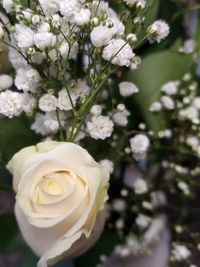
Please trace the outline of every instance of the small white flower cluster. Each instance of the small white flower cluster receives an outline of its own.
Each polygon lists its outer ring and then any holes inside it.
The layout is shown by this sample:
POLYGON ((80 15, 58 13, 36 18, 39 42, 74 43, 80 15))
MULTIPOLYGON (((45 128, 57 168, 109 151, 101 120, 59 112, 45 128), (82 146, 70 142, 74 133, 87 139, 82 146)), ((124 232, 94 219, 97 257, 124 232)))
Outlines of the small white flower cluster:
POLYGON ((129 6, 130 7, 136 6, 134 7, 138 8, 143 9, 146 7, 146 0, 123 0, 123 2, 129 6))
POLYGON ((148 137, 146 135, 142 134, 137 134, 132 138, 130 139, 130 143, 131 149, 133 156, 136 160, 141 160, 145 158, 150 145, 150 141, 148 137))
POLYGON ((161 90, 164 95, 161 96, 160 101, 156 101, 152 103, 149 109, 152 112, 160 112, 162 108, 163 109, 171 111, 175 111, 176 119, 178 120, 187 121, 189 120, 192 124, 196 125, 199 123, 200 119, 200 98, 198 95, 197 89, 197 85, 194 81, 190 81, 190 76, 191 75, 187 74, 185 75, 184 75, 182 83, 178 81, 171 81, 167 83, 162 86, 161 90), (186 86, 183 89, 182 86, 186 86))
POLYGON ((150 222, 151 224, 151 219, 150 217, 143 214, 139 214, 137 218, 136 219, 136 224, 140 227, 138 228, 145 229, 149 226, 150 222))
POLYGON ((124 81, 125 82, 121 82, 119 85, 120 95, 124 97, 128 97, 134 94, 139 92, 139 91, 138 87, 134 84, 133 83, 124 81))
MULTIPOLYGON (((31 127, 31 129, 35 131, 37 133, 42 135, 43 136, 47 136, 47 135, 56 133, 59 129, 59 124, 56 113, 56 112, 51 111, 53 112, 46 112, 45 114, 39 113, 36 114, 36 117, 34 122, 31 127)), ((62 127, 65 127, 66 122, 66 118, 65 114, 61 112, 60 115, 60 123, 62 127)))
MULTIPOLYGON (((149 6, 147 0, 123 0, 126 15, 122 21, 121 14, 116 12, 107 1, 87 0, 39 0, 28 7, 21 2, 9 0, 2 0, 3 7, 7 13, 15 18, 8 26, 0 24, 0 39, 4 39, 4 31, 10 31, 10 38, 9 59, 15 70, 14 79, 6 75, 0 77, 0 101, 1 105, 0 114, 10 118, 21 115, 23 111, 29 116, 35 116, 31 129, 44 136, 57 134, 58 130, 71 131, 65 135, 72 139, 77 138, 82 131, 94 139, 105 139, 111 137, 114 132, 114 127, 124 127, 128 125, 130 113, 123 103, 113 103, 114 108, 108 111, 103 106, 102 100, 108 98, 107 88, 109 81, 108 77, 120 67, 127 67, 133 70, 137 69, 141 62, 140 57, 136 55, 136 48, 140 46, 141 38, 140 34, 141 26, 145 18, 140 12, 149 6), (133 21, 134 27, 128 30, 128 17, 134 9, 138 10, 133 21), (102 88, 105 87, 104 94, 100 95, 102 88), (73 124, 76 119, 80 126, 73 124), (14 80, 14 87, 10 89, 14 80), (79 62, 83 69, 79 68, 79 62), (94 101, 98 99, 98 104, 94 101)), ((151 38, 159 42, 167 36, 167 24, 162 21, 158 21, 149 27, 146 38, 151 38)), ((119 94, 125 98, 139 92, 138 87, 133 83, 123 80, 119 85, 119 94)), ((146 152, 141 150, 135 153, 135 157, 143 158, 146 152)), ((112 140, 113 147, 116 140, 112 140)))
POLYGON ((117 245, 115 249, 115 254, 120 257, 125 258, 132 256, 133 251, 138 253, 142 255, 147 254, 151 251, 152 243, 159 240, 158 239, 165 226, 165 221, 162 217, 152 218, 144 214, 139 213, 136 219, 136 223, 139 228, 143 231, 143 236, 141 237, 136 236, 135 234, 131 232, 126 238, 125 243, 122 245, 117 245))
POLYGON ((142 178, 138 178, 134 181, 133 186, 135 194, 139 194, 138 195, 147 193, 148 191, 148 186, 147 182, 143 179, 142 178))
POLYGON ((179 50, 179 52, 186 54, 191 54, 195 52, 196 44, 195 40, 193 39, 189 39, 185 41, 183 45, 179 50))
POLYGON ((114 127, 112 120, 107 116, 99 115, 101 116, 93 116, 90 121, 87 122, 87 129, 90 135, 93 139, 101 139, 103 140, 111 136, 111 135, 113 131, 113 125, 114 127))
POLYGON ((28 115, 28 116, 32 114, 37 104, 35 99, 31 94, 24 92, 25 93, 20 92, 16 92, 11 90, 13 85, 13 78, 9 75, 5 74, 1 74, 3 75, 0 75, 0 92, 1 90, 0 97, 0 114, 11 119, 12 118, 18 116, 20 116, 23 111, 28 115))
POLYGON ((172 251, 172 255, 175 260, 180 261, 186 260, 191 256, 191 252, 186 246, 182 245, 180 245, 176 244, 175 246, 174 244, 174 247, 172 251))
POLYGON ((111 161, 107 159, 103 159, 105 160, 101 160, 100 163, 103 168, 110 174, 113 173, 114 169, 114 163, 111 161))
POLYGON ((151 25, 148 27, 147 32, 149 36, 148 37, 150 43, 158 42, 159 43, 169 35, 170 30, 169 26, 165 21, 159 20, 157 21, 156 21, 151 25))
POLYGON ((173 162, 165 161, 164 162, 163 160, 162 165, 164 168, 173 170, 178 174, 182 175, 186 175, 189 174, 189 169, 173 162))
POLYGON ((4 92, 0 93, 0 113, 9 118, 13 118, 14 116, 18 116, 21 114, 22 110, 22 100, 23 102, 22 94, 15 92, 9 91, 11 90, 7 90, 4 92))
POLYGON ((9 75, 5 74, 1 74, 3 75, 0 75, 0 91, 1 91, 11 88, 13 84, 13 78, 9 75))
POLYGON ((187 183, 183 181, 179 181, 177 185, 180 190, 187 196, 190 195, 190 191, 189 187, 187 183))
POLYGON ((157 112, 161 111, 162 108, 168 110, 173 110, 175 107, 175 103, 172 97, 177 94, 178 90, 179 82, 177 81, 172 81, 168 82, 161 87, 161 92, 165 94, 162 97, 161 95, 160 101, 156 101, 152 103, 149 109, 152 112, 157 112))
MULTIPOLYGON (((198 90, 198 86, 196 81, 192 80, 191 74, 187 73, 183 77, 181 81, 171 81, 162 86, 161 90, 162 94, 160 101, 157 101, 151 104, 150 111, 158 113, 162 110, 167 110, 167 119, 169 128, 164 131, 158 131, 158 138, 162 139, 163 137, 170 138, 171 141, 169 145, 174 146, 175 150, 182 155, 189 155, 200 159, 200 143, 199 134, 200 112, 200 99, 198 90), (163 102, 163 98, 165 99, 165 103, 163 102), (174 125, 178 125, 178 127, 174 127, 174 125), (163 133, 167 132, 167 136, 163 133), (172 143, 175 142, 175 145, 172 143)), ((174 159, 174 163, 164 162, 163 167, 173 170, 174 172, 182 175, 189 174, 192 176, 198 175, 198 168, 193 168, 191 169, 176 163, 176 159, 174 159)), ((178 188, 186 195, 190 196, 191 188, 184 180, 177 184, 178 188)), ((154 132, 154 138, 156 135, 154 132)))

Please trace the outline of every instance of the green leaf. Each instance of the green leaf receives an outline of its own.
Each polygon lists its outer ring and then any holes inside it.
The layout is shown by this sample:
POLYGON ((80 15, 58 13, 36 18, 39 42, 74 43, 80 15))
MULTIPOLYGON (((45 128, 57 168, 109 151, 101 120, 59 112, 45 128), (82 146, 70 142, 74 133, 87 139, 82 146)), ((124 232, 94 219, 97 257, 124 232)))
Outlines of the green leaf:
POLYGON ((0 215, 0 254, 5 254, 16 250, 20 248, 24 245, 24 243, 19 232, 18 228, 17 223, 13 214, 3 214, 5 215, 0 215))
POLYGON ((94 267, 99 261, 99 256, 103 254, 108 255, 109 255, 112 253, 113 249, 118 241, 117 235, 113 232, 107 231, 105 230, 100 239, 95 246, 82 256, 76 259, 75 260, 75 267, 81 267, 85 266, 90 267, 94 267))
POLYGON ((151 103, 155 101, 160 99, 160 89, 163 84, 171 80, 177 80, 181 78, 188 70, 191 59, 191 56, 187 56, 174 51, 174 49, 177 45, 175 44, 172 49, 159 52, 148 55, 143 58, 142 64, 138 70, 134 71, 129 71, 125 79, 136 84, 140 88, 139 94, 134 96, 134 100, 140 111, 146 123, 148 124, 149 128, 155 131, 159 130, 162 126, 162 118, 149 112, 149 107, 151 103))
POLYGON ((24 147, 32 145, 38 142, 39 142, 40 138, 32 131, 30 129, 30 125, 28 121, 24 118, 22 117, 20 118, 9 119, 7 118, 0 118, 0 150, 4 161, 8 161, 13 155, 15 153, 24 147))
POLYGON ((152 0, 153 5, 152 6, 147 13, 146 17, 145 18, 145 23, 146 27, 147 27, 152 24, 155 20, 156 19, 159 8, 160 2, 159 0, 152 0))

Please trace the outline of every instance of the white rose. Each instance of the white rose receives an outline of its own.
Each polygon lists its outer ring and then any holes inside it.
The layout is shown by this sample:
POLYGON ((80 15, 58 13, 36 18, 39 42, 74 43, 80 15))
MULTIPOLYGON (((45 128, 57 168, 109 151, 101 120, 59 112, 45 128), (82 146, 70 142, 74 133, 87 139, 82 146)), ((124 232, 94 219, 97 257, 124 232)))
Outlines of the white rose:
POLYGON ((17 220, 21 231, 25 240, 37 255, 41 257, 38 263, 37 267, 45 267, 53 264, 64 258, 73 258, 80 255, 95 243, 102 231, 105 219, 104 205, 108 197, 107 192, 109 176, 103 168, 90 156, 86 150, 72 143, 58 142, 50 141, 23 149, 14 156, 8 164, 8 168, 14 176, 13 185, 16 192, 16 202, 15 211, 17 220))

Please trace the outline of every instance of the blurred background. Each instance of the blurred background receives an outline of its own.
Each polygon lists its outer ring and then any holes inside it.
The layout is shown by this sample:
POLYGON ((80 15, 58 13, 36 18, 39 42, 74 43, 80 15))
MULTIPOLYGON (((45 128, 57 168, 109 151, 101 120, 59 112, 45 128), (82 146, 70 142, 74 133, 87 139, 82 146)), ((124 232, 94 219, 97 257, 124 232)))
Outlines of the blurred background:
MULTIPOLYGON (((134 74, 134 80, 140 89, 140 93, 137 99, 138 108, 142 113, 147 123, 151 124, 152 128, 156 128, 157 123, 146 110, 143 99, 147 99, 147 102, 151 103, 159 97, 160 86, 170 80, 174 80, 178 79, 187 72, 191 59, 191 55, 181 54, 177 52, 183 41, 190 38, 196 38, 200 39, 200 20, 198 15, 200 7, 199 1, 189 0, 161 0, 157 2, 148 18, 148 24, 159 18, 166 20, 171 26, 171 32, 170 36, 166 41, 159 45, 150 46, 146 44, 142 47, 140 53, 143 59, 143 64, 134 74), (196 36, 194 36, 197 27, 199 29, 196 36)), ((12 120, 0 118, 0 267, 35 267, 38 259, 25 244, 19 232, 14 215, 14 207, 15 197, 12 191, 12 178, 5 168, 6 164, 13 154, 23 147, 34 144, 41 140, 41 137, 37 135, 30 130, 30 123, 27 118, 22 117, 12 120)), ((102 248, 108 252, 112 250, 115 239, 113 235, 109 233, 105 233, 96 246, 84 256, 77 259, 75 263, 67 262, 56 265, 56 267, 70 267, 74 266, 79 267, 83 267, 95 266, 95 257, 97 260, 99 252, 102 248), (91 265, 87 264, 90 260, 91 265)), ((7 57, 7 50, 5 46, 1 46, 0 61, 0 73, 9 73, 10 69, 9 63, 7 57)), ((118 9, 117 1, 112 0, 113 5, 118 9)), ((200 66, 197 72, 200 73, 200 66)))

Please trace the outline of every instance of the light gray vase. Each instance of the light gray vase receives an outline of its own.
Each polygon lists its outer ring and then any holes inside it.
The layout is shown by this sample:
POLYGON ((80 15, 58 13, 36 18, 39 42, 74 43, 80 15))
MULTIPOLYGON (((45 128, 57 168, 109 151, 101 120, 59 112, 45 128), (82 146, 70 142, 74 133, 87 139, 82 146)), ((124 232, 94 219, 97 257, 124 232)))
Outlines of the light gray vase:
POLYGON ((134 252, 131 256, 125 257, 121 257, 115 253, 109 258, 103 266, 104 267, 166 267, 168 262, 170 250, 170 233, 168 228, 167 225, 166 225, 159 235, 159 240, 152 245, 151 249, 151 253, 147 254, 134 254, 134 252))
MULTIPOLYGON (((120 256, 117 252, 113 252, 112 256, 103 264, 103 267, 166 267, 169 259, 171 242, 170 233, 166 217, 164 215, 160 215, 155 221, 145 234, 143 243, 146 248, 147 246, 151 253, 145 253, 141 251, 137 252, 133 251, 130 256, 124 257, 120 256)), ((139 171, 134 168, 128 167, 125 172, 124 178, 124 182, 127 186, 131 186, 136 178, 143 176, 139 171)))

